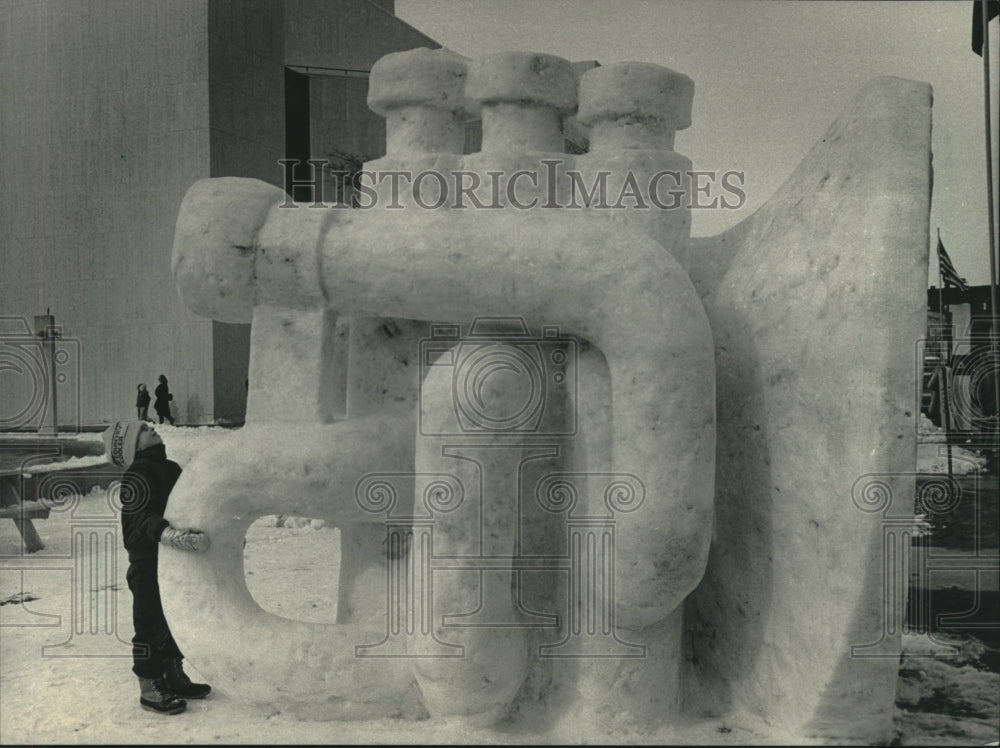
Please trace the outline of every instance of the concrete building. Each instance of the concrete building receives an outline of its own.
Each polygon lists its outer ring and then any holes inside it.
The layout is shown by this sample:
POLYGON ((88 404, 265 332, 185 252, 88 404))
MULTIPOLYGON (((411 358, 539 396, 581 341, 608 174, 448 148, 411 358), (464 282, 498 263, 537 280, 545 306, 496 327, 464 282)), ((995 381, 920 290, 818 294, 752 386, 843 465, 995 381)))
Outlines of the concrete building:
POLYGON ((245 407, 250 325, 228 325, 196 317, 182 305, 172 281, 170 262, 175 220, 186 189, 200 177, 251 176, 284 187, 283 158, 355 156, 372 159, 384 154, 384 121, 366 108, 367 72, 384 53, 412 48, 441 46, 395 17, 391 0, 5 0, 0 8, 0 430, 33 429, 51 422, 47 365, 35 329, 35 316, 51 313, 62 337, 54 342, 58 422, 63 429, 135 416, 136 385, 145 381, 151 392, 160 373, 168 377, 180 424, 241 422, 245 407))

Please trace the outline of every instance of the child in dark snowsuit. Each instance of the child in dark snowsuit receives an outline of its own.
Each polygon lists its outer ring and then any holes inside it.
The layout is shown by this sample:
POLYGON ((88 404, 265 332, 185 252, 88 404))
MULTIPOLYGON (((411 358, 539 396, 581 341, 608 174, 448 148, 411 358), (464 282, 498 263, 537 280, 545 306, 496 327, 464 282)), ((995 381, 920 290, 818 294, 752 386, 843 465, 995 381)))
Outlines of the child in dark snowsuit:
POLYGON ((151 401, 151 397, 144 382, 137 385, 137 395, 136 404, 138 420, 143 421, 148 420, 148 407, 151 401))
POLYGON ((114 423, 104 434, 109 459, 118 467, 127 468, 121 479, 122 525, 124 545, 128 553, 129 563, 127 582, 133 596, 133 670, 140 682, 140 704, 144 709, 165 714, 178 714, 186 708, 185 698, 203 698, 212 690, 208 684, 192 683, 182 669, 183 656, 172 636, 162 608, 157 577, 158 551, 159 543, 187 551, 205 551, 208 546, 208 537, 199 531, 175 528, 163 517, 169 495, 182 471, 177 463, 167 458, 164 444, 152 424, 140 420, 114 423))

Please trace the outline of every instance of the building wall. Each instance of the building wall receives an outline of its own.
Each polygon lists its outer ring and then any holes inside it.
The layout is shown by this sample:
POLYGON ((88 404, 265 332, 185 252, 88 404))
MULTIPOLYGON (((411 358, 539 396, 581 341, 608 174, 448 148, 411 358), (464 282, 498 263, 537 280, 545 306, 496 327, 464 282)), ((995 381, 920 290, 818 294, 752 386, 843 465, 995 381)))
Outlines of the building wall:
MULTIPOLYGON (((211 368, 211 324, 189 314, 178 301, 169 266, 176 212, 188 184, 209 172, 207 0, 41 0, 0 3, 0 88, 2 141, 0 145, 0 266, 0 315, 33 317, 49 308, 63 331, 67 351, 79 349, 79 399, 60 392, 60 423, 69 423, 78 405, 84 422, 92 423, 133 416, 137 382, 145 381, 152 390, 157 374, 165 373, 176 390, 183 418, 186 386, 211 368)), ((0 388, 0 414, 13 411, 26 383, 7 375, 0 388)))
POLYGON ((152 390, 160 373, 169 379, 180 424, 243 419, 250 327, 217 323, 195 316, 179 301, 170 267, 174 227, 181 200, 191 183, 206 176, 244 176, 284 185, 279 160, 285 155, 284 66, 309 68, 313 157, 326 157, 329 145, 376 158, 384 152, 384 123, 366 108, 367 69, 386 52, 438 44, 392 16, 392 0, 36 0, 29 2, 0 1, 0 195, 4 208, 0 213, 0 430, 39 387, 31 375, 5 370, 4 333, 21 316, 32 326, 34 316, 51 311, 64 333, 63 348, 75 355, 80 367, 59 393, 60 422, 94 424, 134 416, 136 384, 143 381, 152 390), (337 78, 340 68, 361 71, 352 78, 337 78))
MULTIPOLYGON (((338 151, 377 159, 385 152, 385 121, 367 108, 367 72, 375 61, 388 52, 419 46, 439 47, 437 43, 392 16, 393 1, 375 3, 365 0, 209 0, 210 87, 212 176, 250 176, 282 187, 286 183, 278 159, 294 156, 286 151, 285 129, 308 128, 311 157, 335 159, 338 151), (308 122, 286 122, 283 103, 284 65, 309 75, 308 122)), ((245 414, 247 365, 249 360, 249 326, 214 323, 214 418, 236 423, 245 414)))
MULTIPOLYGON (((328 159, 332 167, 350 172, 359 160, 363 162, 382 157, 385 153, 385 119, 367 108, 368 77, 310 76, 310 137, 312 158, 328 159)), ((325 181, 331 186, 324 190, 324 200, 333 201, 337 193, 329 178, 325 181)))
POLYGON ((209 78, 212 176, 233 176, 257 178, 279 186, 283 184, 279 160, 284 154, 284 66, 283 4, 281 0, 209 0, 209 78))
POLYGON ((437 42, 392 15, 391 3, 365 0, 285 0, 285 64, 294 68, 309 67, 368 71, 379 58, 386 54, 421 46, 440 48, 437 42))
MULTIPOLYGON (((285 29, 286 65, 309 76, 309 136, 312 159, 327 159, 333 169, 351 172, 362 162, 381 158, 385 152, 385 120, 367 107, 368 74, 373 64, 385 54, 417 47, 440 48, 439 43, 392 16, 394 2, 372 2, 368 0, 341 0, 335 4, 338 12, 330 13, 331 4, 322 0, 287 0, 285 29)), ((327 172, 323 196, 324 200, 346 199, 351 193, 350 188, 335 184, 327 172)))
MULTIPOLYGON (((211 159, 211 177, 233 176, 259 179, 280 187, 284 184, 279 161, 284 155, 284 4, 281 0, 209 0, 209 21, 208 25, 211 159)), ((246 381, 249 358, 249 325, 212 322, 212 362, 211 381, 201 382, 202 389, 211 394, 212 408, 203 414, 202 419, 239 423, 244 417, 246 405, 246 381)))

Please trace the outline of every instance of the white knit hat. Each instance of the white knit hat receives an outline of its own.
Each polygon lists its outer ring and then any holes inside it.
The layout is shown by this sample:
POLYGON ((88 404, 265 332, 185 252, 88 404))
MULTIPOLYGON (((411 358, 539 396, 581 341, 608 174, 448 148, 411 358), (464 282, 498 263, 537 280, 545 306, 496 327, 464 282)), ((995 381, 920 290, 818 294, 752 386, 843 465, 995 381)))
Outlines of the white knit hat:
POLYGON ((143 425, 142 421, 134 421, 120 421, 113 424, 105 431, 103 436, 106 447, 106 452, 114 465, 126 469, 132 462, 135 456, 137 441, 143 425))

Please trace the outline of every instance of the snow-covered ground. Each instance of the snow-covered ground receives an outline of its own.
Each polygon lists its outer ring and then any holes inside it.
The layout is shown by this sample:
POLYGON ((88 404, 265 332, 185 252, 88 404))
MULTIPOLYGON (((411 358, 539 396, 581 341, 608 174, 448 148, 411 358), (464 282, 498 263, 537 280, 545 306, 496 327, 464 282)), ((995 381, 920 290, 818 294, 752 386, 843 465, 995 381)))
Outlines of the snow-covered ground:
MULTIPOLYGON (((130 670, 130 596, 124 583, 127 560, 122 549, 114 549, 113 569, 100 576, 89 607, 72 594, 74 575, 98 573, 98 566, 72 553, 71 517, 90 516, 93 523, 116 523, 106 511, 106 492, 96 488, 72 507, 34 522, 47 548, 26 558, 16 556, 19 540, 13 521, 0 520, 0 744, 30 743, 163 744, 242 743, 252 744, 405 743, 483 744, 548 742, 544 735, 462 728, 450 723, 430 721, 417 723, 382 720, 365 723, 307 722, 282 714, 267 716, 227 694, 214 693, 207 700, 190 702, 186 713, 173 717, 154 715, 139 709, 137 684, 130 670)), ((905 636, 897 699, 897 740, 900 745, 995 745, 1000 734, 1000 674, 984 666, 984 645, 961 638, 938 637, 935 641, 910 633, 905 636), (956 657, 949 646, 962 649, 956 657)), ((257 521, 249 530, 245 554, 247 585, 259 604, 272 613, 299 620, 331 623, 336 615, 334 585, 337 570, 315 564, 316 557, 338 562, 339 532, 320 521, 274 516, 257 521)), ((768 744, 768 737, 711 723, 660 731, 628 742, 699 744, 768 744)), ((209 445, 234 433, 216 428, 163 427, 159 426, 170 456, 183 466, 209 445)), ((945 472, 948 463, 929 424, 920 451, 918 468, 923 472, 945 472)), ((953 448, 953 472, 967 472, 984 462, 977 454, 953 448)), ((81 457, 62 464, 62 468, 101 464, 102 457, 81 457)), ((579 742, 621 742, 613 736, 581 735, 579 742)), ((266 642, 248 642, 248 653, 255 646, 266 646, 266 642)))

